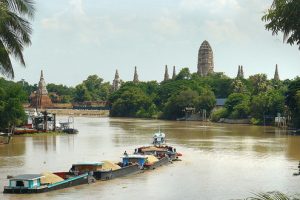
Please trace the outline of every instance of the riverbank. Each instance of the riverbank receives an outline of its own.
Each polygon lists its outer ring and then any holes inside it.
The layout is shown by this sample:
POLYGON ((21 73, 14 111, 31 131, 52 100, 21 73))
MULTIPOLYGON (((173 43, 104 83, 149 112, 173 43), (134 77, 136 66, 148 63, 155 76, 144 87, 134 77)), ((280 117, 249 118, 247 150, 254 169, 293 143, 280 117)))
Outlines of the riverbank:
POLYGON ((52 136, 63 135, 67 135, 67 133, 59 131, 47 131, 49 132, 44 132, 30 133, 22 134, 14 135, 14 137, 26 137, 30 136, 28 137, 35 136, 52 136))
POLYGON ((47 112, 51 113, 55 113, 56 115, 60 115, 64 116, 68 115, 77 116, 89 116, 104 117, 108 117, 109 115, 109 110, 83 110, 65 109, 47 109, 47 112))

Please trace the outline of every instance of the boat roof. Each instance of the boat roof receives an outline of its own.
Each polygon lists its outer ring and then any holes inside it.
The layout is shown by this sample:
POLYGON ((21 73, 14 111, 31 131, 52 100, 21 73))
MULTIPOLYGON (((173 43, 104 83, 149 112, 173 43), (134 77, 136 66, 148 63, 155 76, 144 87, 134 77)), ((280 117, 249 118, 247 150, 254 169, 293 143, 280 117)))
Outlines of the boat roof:
POLYGON ((82 163, 78 163, 71 165, 74 166, 79 166, 86 165, 84 166, 90 165, 95 166, 99 166, 103 165, 103 162, 96 162, 94 163, 90 162, 92 163, 86 162, 82 163))
POLYGON ((161 132, 156 132, 158 133, 155 133, 153 137, 155 138, 160 137, 165 137, 165 134, 161 132))
POLYGON ((22 174, 24 175, 19 175, 12 178, 9 180, 33 180, 38 179, 42 177, 45 177, 41 174, 22 174))
POLYGON ((163 147, 161 148, 159 148, 155 146, 150 146, 152 147, 147 147, 141 148, 142 153, 143 152, 152 151, 159 151, 157 152, 164 151, 168 151, 168 149, 163 147))
POLYGON ((137 154, 130 154, 132 155, 126 155, 120 157, 122 158, 146 158, 146 156, 137 154))

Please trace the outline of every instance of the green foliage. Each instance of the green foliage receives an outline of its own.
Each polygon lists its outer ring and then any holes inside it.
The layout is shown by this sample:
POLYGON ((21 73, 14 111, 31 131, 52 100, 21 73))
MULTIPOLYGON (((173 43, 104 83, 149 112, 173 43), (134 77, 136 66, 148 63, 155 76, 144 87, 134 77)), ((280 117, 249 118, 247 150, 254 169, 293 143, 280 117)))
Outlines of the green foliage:
POLYGON ((176 77, 176 80, 189 80, 191 78, 191 74, 189 70, 189 68, 183 68, 178 74, 176 77))
POLYGON ((75 87, 74 96, 74 100, 75 102, 92 101, 104 101, 108 99, 110 92, 110 86, 109 82, 103 82, 103 79, 96 75, 90 75, 90 76, 80 84, 75 87))
POLYGON ((236 93, 247 93, 248 91, 248 90, 245 84, 242 79, 235 79, 232 83, 231 85, 232 89, 233 92, 236 93))
POLYGON ((154 115, 156 114, 156 107, 152 100, 142 89, 137 86, 132 85, 130 86, 125 86, 119 90, 117 94, 115 94, 112 98, 113 102, 112 103, 112 107, 110 113, 111 116, 120 117, 137 117, 150 118, 154 115))
POLYGON ((0 130, 3 130, 7 128, 11 128, 18 125, 22 124, 26 119, 26 116, 23 108, 22 103, 26 98, 26 95, 21 86, 15 83, 6 81, 0 78, 0 130))
POLYGON ((269 83, 267 79, 267 75, 265 74, 256 74, 249 77, 250 89, 250 90, 253 95, 256 95, 260 93, 265 92, 269 89, 271 89, 271 85, 269 83))
POLYGON ((262 192, 254 194, 254 197, 250 197, 245 200, 299 200, 299 198, 293 197, 291 197, 283 193, 279 192, 269 192, 265 193, 262 192))
POLYGON ((268 92, 262 93, 259 94, 252 97, 251 109, 252 111, 252 116, 258 120, 262 123, 264 119, 264 115, 266 115, 270 116, 272 121, 277 115, 277 113, 281 113, 281 115, 283 114, 284 110, 284 95, 278 91, 276 90, 269 90, 268 92))
POLYGON ((292 81, 291 81, 288 87, 288 89, 286 93, 286 104, 291 112, 293 123, 294 126, 298 128, 300 127, 300 79, 299 77, 292 81))
POLYGON ((283 34, 283 40, 292 45, 295 43, 298 45, 300 50, 300 25, 299 27, 300 21, 300 1, 298 0, 274 0, 272 6, 262 18, 263 21, 268 22, 265 26, 267 30, 271 30, 273 35, 277 35, 280 32, 284 33, 283 34))
POLYGON ((27 19, 33 17, 34 11, 34 1, 30 0, 1 0, 0 3, 0 65, 0 73, 10 78, 14 78, 14 73, 12 63, 10 57, 14 57, 18 61, 25 67, 25 61, 23 55, 23 48, 31 44, 31 40, 30 39, 32 31, 31 29, 31 25, 27 19))
POLYGON ((228 115, 227 109, 225 108, 219 108, 221 109, 217 109, 213 111, 211 115, 211 119, 213 122, 217 122, 222 118, 226 118, 228 115))
MULTIPOLYGON (((49 93, 54 93, 58 95, 61 99, 61 101, 57 103, 68 103, 72 102, 75 91, 75 88, 71 87, 67 87, 66 85, 50 83, 51 84, 47 84, 47 89, 49 93)), ((54 99, 58 97, 54 95, 54 96, 50 94, 51 95, 49 95, 53 102, 58 102, 56 101, 58 100, 54 99)))
POLYGON ((228 98, 225 103, 225 107, 227 110, 229 118, 236 119, 243 118, 247 118, 250 112, 250 96, 246 94, 238 93, 232 93, 228 98))
POLYGON ((185 114, 184 109, 187 107, 196 107, 199 103, 199 94, 195 91, 190 90, 192 89, 188 89, 183 91, 182 91, 177 94, 170 97, 164 109, 163 117, 169 119, 175 119, 179 118, 184 117, 185 114))

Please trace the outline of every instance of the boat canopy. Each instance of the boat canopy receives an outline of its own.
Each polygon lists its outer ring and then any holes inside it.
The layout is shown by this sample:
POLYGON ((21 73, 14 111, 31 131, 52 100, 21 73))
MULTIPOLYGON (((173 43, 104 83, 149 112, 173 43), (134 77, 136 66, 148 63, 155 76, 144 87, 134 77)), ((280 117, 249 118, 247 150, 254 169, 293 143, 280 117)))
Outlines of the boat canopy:
POLYGON ((24 175, 19 175, 9 179, 12 181, 23 181, 34 180, 42 178, 40 177, 45 177, 41 174, 22 174, 24 175))
POLYGON ((153 137, 153 143, 154 145, 158 145, 165 144, 165 134, 161 132, 157 132, 159 133, 155 133, 153 137))
POLYGON ((90 163, 86 162, 84 163, 78 163, 71 165, 74 166, 102 166, 103 164, 103 162, 90 163))

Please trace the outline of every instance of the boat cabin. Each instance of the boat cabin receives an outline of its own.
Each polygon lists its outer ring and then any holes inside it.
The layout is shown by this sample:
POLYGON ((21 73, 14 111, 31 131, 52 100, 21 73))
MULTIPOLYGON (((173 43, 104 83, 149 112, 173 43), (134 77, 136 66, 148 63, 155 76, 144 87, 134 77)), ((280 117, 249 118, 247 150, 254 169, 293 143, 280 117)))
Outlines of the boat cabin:
POLYGON ((123 162, 123 166, 128 166, 128 165, 137 163, 138 164, 139 164, 142 168, 147 160, 147 157, 143 155, 138 155, 134 154, 132 155, 125 155, 121 157, 123 162))
POLYGON ((165 134, 161 132, 157 132, 159 133, 155 133, 153 137, 153 144, 156 145, 161 146, 159 145, 165 144, 165 134))
POLYGON ((9 187, 14 188, 26 188, 30 189, 37 188, 41 186, 41 178, 44 176, 40 174, 25 174, 23 175, 19 175, 9 179, 9 187))
POLYGON ((98 162, 96 163, 83 163, 73 164, 71 170, 70 168, 70 172, 77 173, 77 174, 81 174, 89 172, 100 171, 102 168, 103 162, 98 162))

